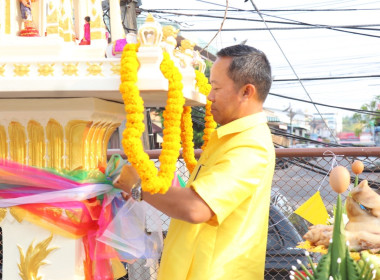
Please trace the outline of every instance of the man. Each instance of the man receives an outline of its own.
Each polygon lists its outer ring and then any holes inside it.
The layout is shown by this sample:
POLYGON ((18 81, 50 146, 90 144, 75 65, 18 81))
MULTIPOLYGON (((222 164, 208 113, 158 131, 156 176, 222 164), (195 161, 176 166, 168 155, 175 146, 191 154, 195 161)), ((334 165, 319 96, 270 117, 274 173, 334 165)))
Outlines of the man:
MULTIPOLYGON (((181 280, 190 279, 194 280, 235 279, 243 280, 264 279, 265 256, 269 213, 270 191, 275 162, 275 155, 270 133, 263 110, 263 105, 271 85, 271 72, 270 65, 264 53, 254 48, 243 45, 236 45, 218 51, 218 58, 212 67, 210 80, 212 88, 208 98, 212 103, 212 112, 215 121, 221 125, 211 136, 209 142, 187 184, 186 188, 170 188, 166 194, 155 194, 143 193, 143 199, 172 218, 165 242, 158 278, 162 280, 181 280)), ((116 182, 116 186, 131 194, 131 186, 137 179, 135 171, 130 170, 129 182, 116 182)))

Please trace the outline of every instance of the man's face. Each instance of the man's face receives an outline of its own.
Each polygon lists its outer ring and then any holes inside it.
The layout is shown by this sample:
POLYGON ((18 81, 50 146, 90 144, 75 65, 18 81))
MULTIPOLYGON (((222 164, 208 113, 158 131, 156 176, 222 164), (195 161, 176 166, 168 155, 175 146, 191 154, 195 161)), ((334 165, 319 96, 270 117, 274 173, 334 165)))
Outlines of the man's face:
POLYGON ((210 80, 212 88, 208 96, 208 100, 212 102, 211 111, 216 122, 221 125, 224 125, 230 122, 239 118, 239 109, 241 102, 241 89, 238 90, 235 86, 234 82, 228 77, 227 72, 232 59, 227 57, 218 58, 212 67, 211 71, 210 80))

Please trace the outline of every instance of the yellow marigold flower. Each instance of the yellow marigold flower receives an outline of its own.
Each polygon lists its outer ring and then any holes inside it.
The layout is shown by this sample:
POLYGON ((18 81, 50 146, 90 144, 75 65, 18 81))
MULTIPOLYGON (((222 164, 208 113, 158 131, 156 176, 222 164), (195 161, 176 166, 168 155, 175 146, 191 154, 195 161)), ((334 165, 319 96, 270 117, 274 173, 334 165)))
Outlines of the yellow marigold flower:
POLYGON ((180 124, 183 106, 185 101, 182 94, 183 85, 181 81, 182 77, 178 69, 170 58, 169 53, 163 52, 163 60, 160 66, 161 71, 168 80, 169 84, 168 101, 168 105, 165 110, 164 131, 164 141, 170 141, 163 144, 162 156, 160 156, 161 165, 160 173, 144 151, 140 138, 145 128, 143 123, 144 115, 144 105, 139 93, 137 86, 137 73, 139 66, 137 55, 138 45, 134 44, 127 44, 123 51, 121 62, 121 82, 120 89, 127 114, 127 121, 126 128, 123 133, 123 139, 122 143, 128 159, 136 169, 142 181, 142 187, 144 191, 148 191, 152 193, 163 193, 167 191, 170 186, 175 170, 180 147, 180 124), (172 124, 176 128, 169 128, 172 124), (178 79, 175 82, 174 78, 178 79))
MULTIPOLYGON (((152 193, 162 193, 166 192, 170 185, 175 171, 175 165, 179 154, 180 142, 182 139, 183 151, 183 156, 189 170, 192 171, 197 163, 194 154, 193 133, 191 115, 191 107, 182 108, 185 101, 182 92, 183 86, 181 73, 171 59, 169 53, 163 52, 163 61, 161 62, 160 69, 164 77, 168 79, 169 87, 167 105, 164 112, 163 149, 159 159, 161 163, 160 170, 156 169, 154 163, 150 160, 148 155, 143 151, 143 147, 140 139, 145 127, 143 123, 144 115, 144 103, 140 96, 137 86, 137 72, 140 67, 137 56, 138 45, 134 44, 127 44, 124 49, 121 61, 121 80, 120 91, 125 104, 125 109, 127 113, 127 122, 125 131, 123 133, 123 146, 130 162, 137 170, 142 180, 142 187, 144 191, 148 191, 152 193)), ((204 136, 205 142, 202 148, 206 146, 210 135, 216 126, 211 114, 211 102, 208 101, 206 105, 205 125, 204 136)), ((195 71, 197 86, 200 92, 207 96, 211 88, 206 77, 200 71, 195 71)))

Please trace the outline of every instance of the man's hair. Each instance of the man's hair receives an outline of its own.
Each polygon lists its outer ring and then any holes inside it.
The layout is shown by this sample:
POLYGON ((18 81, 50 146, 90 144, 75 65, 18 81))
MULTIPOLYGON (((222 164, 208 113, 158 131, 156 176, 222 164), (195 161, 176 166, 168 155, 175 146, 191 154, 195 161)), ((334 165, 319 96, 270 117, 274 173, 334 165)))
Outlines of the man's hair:
POLYGON ((227 73, 234 83, 237 88, 239 88, 247 84, 253 84, 257 88, 260 100, 264 102, 269 92, 272 82, 271 69, 270 64, 266 56, 262 51, 250 46, 240 44, 221 49, 216 55, 221 58, 226 57, 231 57, 232 60, 227 73))

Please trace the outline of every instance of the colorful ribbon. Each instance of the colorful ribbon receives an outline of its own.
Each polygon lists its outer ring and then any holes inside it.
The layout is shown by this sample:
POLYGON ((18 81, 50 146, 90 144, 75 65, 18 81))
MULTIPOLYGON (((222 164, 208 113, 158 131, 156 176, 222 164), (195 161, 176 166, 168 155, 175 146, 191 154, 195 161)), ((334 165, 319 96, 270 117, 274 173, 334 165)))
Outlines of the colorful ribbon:
MULTIPOLYGON (((120 173, 125 162, 119 155, 113 155, 109 161, 103 173, 98 170, 76 170, 72 171, 39 169, 34 167, 21 165, 4 159, 0 159, 0 208, 12 207, 12 213, 17 212, 23 219, 52 232, 68 238, 82 238, 85 253, 84 262, 86 280, 100 279, 105 280, 123 276, 115 272, 115 267, 123 268, 120 261, 130 262, 137 258, 158 259, 161 253, 162 245, 162 235, 160 214, 153 208, 145 203, 141 203, 129 200, 126 204, 119 189, 113 188, 112 182, 120 173), (149 233, 146 232, 146 217, 148 211, 154 226, 150 225, 149 233)), ((173 181, 171 185, 184 187, 185 183, 178 174, 173 181)))
POLYGON ((112 187, 112 177, 117 175, 124 161, 116 156, 110 161, 111 165, 107 167, 106 175, 97 170, 86 171, 82 170, 68 171, 46 170, 20 164, 2 159, 0 161, 0 208, 12 207, 13 213, 17 212, 19 217, 54 233, 70 238, 82 238, 86 257, 84 261, 86 280, 99 279, 115 279, 110 259, 117 260, 117 252, 111 247, 96 240, 98 236, 112 219, 112 213, 105 215, 110 208, 103 203, 103 195, 113 195, 121 192, 112 187))

